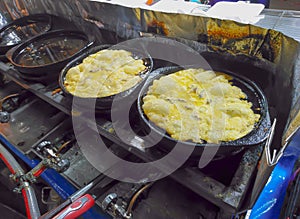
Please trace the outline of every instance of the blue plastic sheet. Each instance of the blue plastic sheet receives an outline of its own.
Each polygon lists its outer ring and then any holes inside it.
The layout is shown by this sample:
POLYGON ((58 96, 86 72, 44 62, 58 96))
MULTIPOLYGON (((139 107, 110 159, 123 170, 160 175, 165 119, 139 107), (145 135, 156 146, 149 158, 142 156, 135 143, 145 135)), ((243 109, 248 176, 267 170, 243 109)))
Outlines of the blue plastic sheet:
MULTIPOLYGON (((266 8, 268 8, 270 3, 270 0, 250 0, 250 3, 259 3, 265 5, 266 8)), ((210 0, 209 3, 212 7, 215 3, 222 1, 235 2, 240 1, 242 0, 210 0)))
POLYGON ((283 155, 278 162, 272 172, 265 186, 253 208, 249 219, 275 219, 279 218, 282 206, 290 179, 292 176, 295 163, 300 156, 300 130, 298 130, 292 138, 289 144, 285 150, 283 155))

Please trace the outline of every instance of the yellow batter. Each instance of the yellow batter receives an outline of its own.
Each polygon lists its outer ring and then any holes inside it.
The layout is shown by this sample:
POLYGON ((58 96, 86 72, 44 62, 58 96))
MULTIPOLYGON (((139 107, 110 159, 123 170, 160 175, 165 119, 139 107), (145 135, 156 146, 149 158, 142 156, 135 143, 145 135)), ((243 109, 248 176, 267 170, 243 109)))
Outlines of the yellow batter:
POLYGON ((230 84, 230 76, 201 69, 187 69, 171 74, 162 77, 157 80, 154 80, 153 85, 149 87, 147 94, 143 99, 143 103, 142 107, 148 118, 158 126, 166 130, 171 137, 178 140, 185 141, 190 140, 194 142, 201 143, 203 139, 209 143, 218 143, 221 141, 231 141, 242 137, 249 133, 254 127, 255 123, 259 121, 260 115, 253 112, 251 108, 252 104, 246 100, 246 96, 241 89, 230 84))
POLYGON ((134 59, 131 52, 123 50, 110 50, 102 50, 85 58, 82 63, 69 69, 65 78, 64 85, 71 94, 81 97, 89 97, 93 98, 98 97, 104 97, 113 95, 129 89, 141 81, 140 73, 146 69, 146 67, 141 59, 134 59))

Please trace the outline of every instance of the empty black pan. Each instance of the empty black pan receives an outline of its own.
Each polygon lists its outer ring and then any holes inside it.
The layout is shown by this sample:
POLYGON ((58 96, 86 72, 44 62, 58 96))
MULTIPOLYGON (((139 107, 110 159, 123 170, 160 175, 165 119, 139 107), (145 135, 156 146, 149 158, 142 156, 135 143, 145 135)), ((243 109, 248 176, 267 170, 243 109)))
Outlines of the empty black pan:
POLYGON ((178 67, 163 67, 152 72, 152 74, 147 79, 139 94, 137 103, 138 111, 141 121, 141 125, 145 133, 149 133, 150 129, 152 132, 151 134, 153 139, 163 139, 158 144, 156 148, 168 152, 174 147, 177 143, 186 147, 195 147, 193 152, 190 158, 197 158, 201 156, 205 147, 216 147, 217 152, 214 159, 219 159, 228 155, 232 155, 242 150, 242 149, 259 145, 265 141, 268 136, 271 124, 268 109, 268 105, 265 96, 259 87, 253 82, 246 78, 231 72, 227 72, 221 71, 233 77, 231 81, 234 85, 242 89, 242 90, 247 96, 248 101, 252 102, 253 106, 252 108, 254 112, 260 114, 260 120, 255 125, 254 129, 244 137, 233 141, 223 142, 219 144, 196 143, 187 141, 187 142, 175 140, 162 129, 154 124, 153 122, 149 121, 142 108, 143 102, 143 98, 147 93, 149 86, 151 86, 154 80, 158 79, 162 76, 176 72, 184 68, 178 67))
MULTIPOLYGON (((142 80, 136 85, 129 89, 114 95, 104 97, 94 98, 90 98, 76 97, 76 101, 73 101, 73 104, 79 106, 81 111, 85 109, 88 102, 95 99, 95 112, 99 114, 109 114, 111 111, 111 107, 114 100, 118 107, 122 107, 122 101, 128 101, 128 98, 135 98, 136 100, 139 90, 147 77, 152 70, 153 66, 153 61, 149 54, 144 52, 138 51, 132 48, 124 48, 119 46, 115 47, 111 45, 101 45, 99 46, 93 47, 86 51, 82 54, 68 63, 65 67, 61 72, 59 76, 59 84, 62 90, 65 94, 67 96, 74 98, 74 95, 69 92, 64 85, 66 75, 69 69, 81 63, 82 63, 83 59, 87 57, 92 54, 104 49, 123 49, 131 52, 135 58, 142 59, 146 68, 144 71, 139 73, 142 80)), ((113 110, 119 110, 118 108, 113 110)))
POLYGON ((15 46, 37 35, 42 34, 50 30, 52 25, 52 19, 51 15, 45 14, 35 14, 23 17, 22 17, 11 22, 6 25, 0 29, 0 54, 3 55, 10 49, 15 46))
POLYGON ((80 31, 70 30, 55 30, 36 36, 14 47, 7 52, 6 55, 8 59, 20 73, 20 76, 25 79, 32 78, 38 79, 47 77, 50 78, 57 79, 60 71, 68 62, 83 52, 93 44, 94 40, 89 37, 84 33, 80 31))

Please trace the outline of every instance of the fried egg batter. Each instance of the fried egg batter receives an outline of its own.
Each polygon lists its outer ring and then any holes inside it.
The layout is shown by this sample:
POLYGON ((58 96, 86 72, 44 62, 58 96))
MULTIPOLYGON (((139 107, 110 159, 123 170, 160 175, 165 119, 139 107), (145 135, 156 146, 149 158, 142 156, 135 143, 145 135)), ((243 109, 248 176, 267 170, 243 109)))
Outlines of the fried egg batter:
POLYGON ((76 96, 93 98, 110 96, 129 89, 138 83, 143 79, 138 75, 146 69, 146 67, 141 59, 134 59, 131 52, 123 50, 107 50, 101 50, 96 53, 90 55, 84 59, 82 63, 69 69, 66 75, 64 83, 65 88, 72 94, 76 96))
POLYGON ((208 143, 218 143, 221 141, 230 141, 238 139, 249 133, 254 127, 255 123, 259 121, 260 115, 253 112, 252 108, 252 103, 246 100, 246 94, 238 87, 231 85, 230 80, 230 76, 222 73, 218 73, 201 69, 186 69, 161 77, 153 82, 143 100, 142 108, 148 119, 160 127, 166 130, 171 137, 177 140, 186 141, 190 140, 197 143, 203 143, 203 139, 208 143))

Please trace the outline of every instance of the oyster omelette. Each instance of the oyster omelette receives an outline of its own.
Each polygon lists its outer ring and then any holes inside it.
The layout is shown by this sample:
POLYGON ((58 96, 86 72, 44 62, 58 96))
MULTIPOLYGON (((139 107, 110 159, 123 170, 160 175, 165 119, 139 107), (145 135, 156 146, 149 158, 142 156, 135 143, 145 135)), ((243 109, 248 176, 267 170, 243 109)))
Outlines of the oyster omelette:
POLYGON ((259 121, 260 115, 253 112, 252 107, 252 103, 246 100, 246 94, 238 87, 231 84, 231 77, 225 74, 201 69, 187 69, 163 76, 158 79, 154 80, 147 93, 143 98, 143 103, 142 108, 148 119, 159 127, 165 130, 172 138, 182 141, 192 141, 196 143, 203 143, 203 140, 208 143, 218 143, 222 141, 232 141, 240 138, 248 134, 254 127, 255 123, 259 121))
POLYGON ((65 77, 64 85, 67 91, 75 96, 87 98, 95 98, 111 96, 129 89, 139 83, 142 79, 140 75, 146 68, 142 59, 135 59, 131 52, 123 50, 114 50, 104 49, 92 54, 87 57, 79 64, 69 69, 65 77))

